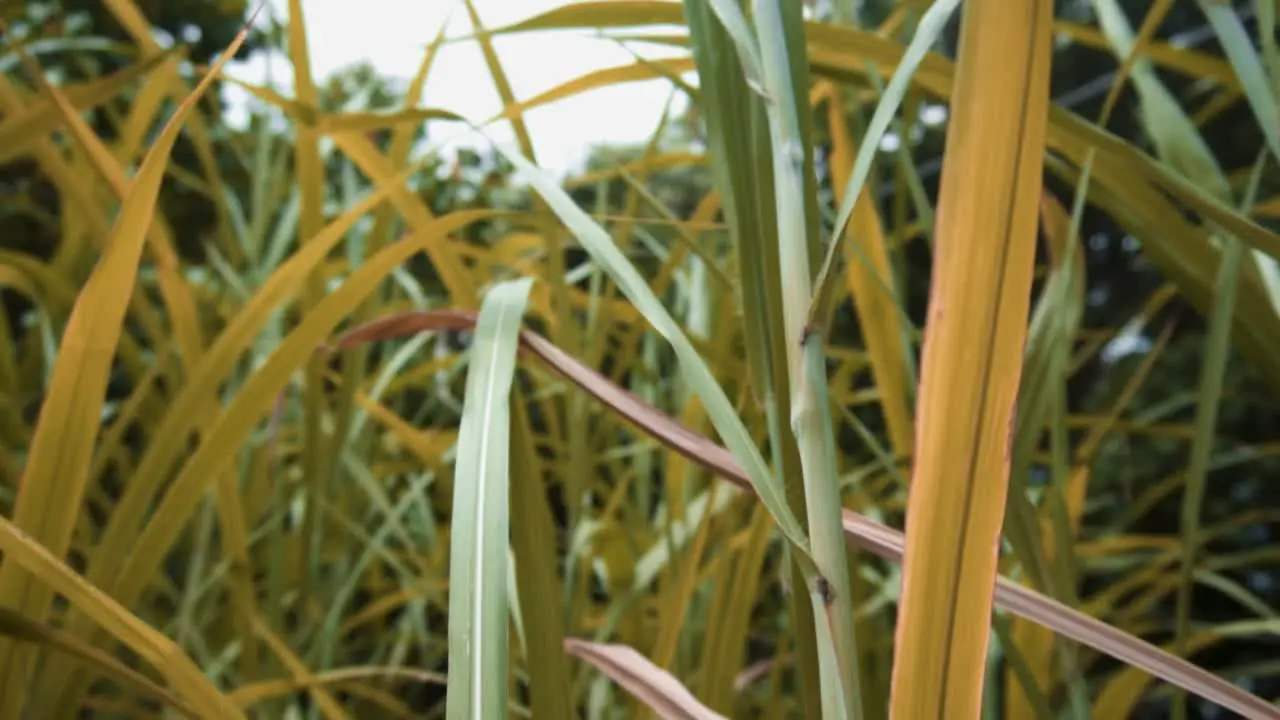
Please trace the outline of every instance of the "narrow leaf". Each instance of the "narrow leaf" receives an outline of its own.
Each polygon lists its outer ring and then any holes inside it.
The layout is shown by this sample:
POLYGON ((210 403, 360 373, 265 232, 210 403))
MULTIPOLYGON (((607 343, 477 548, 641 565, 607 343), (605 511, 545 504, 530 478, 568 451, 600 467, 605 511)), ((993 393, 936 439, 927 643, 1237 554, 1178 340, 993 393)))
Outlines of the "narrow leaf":
POLYGON ((449 616, 449 668, 447 715, 451 720, 505 717, 507 712, 508 602, 507 588, 509 525, 510 394, 515 368, 518 333, 533 281, 526 278, 494 286, 484 297, 476 327, 467 380, 465 400, 459 434, 451 532, 449 616))
POLYGON ((726 720, 703 705, 682 685, 667 672, 658 667, 632 648, 623 645, 594 643, 575 639, 565 639, 565 651, 589 663, 621 685, 660 717, 669 720, 726 720))

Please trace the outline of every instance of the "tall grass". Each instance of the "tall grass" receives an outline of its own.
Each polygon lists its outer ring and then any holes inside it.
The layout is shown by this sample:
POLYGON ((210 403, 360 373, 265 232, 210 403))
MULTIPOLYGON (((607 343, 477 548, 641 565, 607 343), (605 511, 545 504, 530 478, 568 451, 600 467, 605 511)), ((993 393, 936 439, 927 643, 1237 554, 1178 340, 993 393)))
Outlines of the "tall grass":
POLYGON ((1186 691, 1250 718, 1280 717, 1280 710, 1234 683, 1252 674, 1207 672, 1188 658, 1225 638, 1273 633, 1272 610, 1218 573, 1208 541, 1245 521, 1206 525, 1200 514, 1229 348, 1274 384, 1280 380, 1280 239, 1257 220, 1259 178, 1279 155, 1272 42, 1253 48, 1234 14, 1202 2, 1226 60, 1179 52, 1154 35, 1171 2, 1153 3, 1136 35, 1114 2, 1095 0, 1099 28, 1055 20, 1050 0, 900 3, 881 27, 861 27, 849 7, 819 21, 783 1, 578 2, 505 28, 485 28, 482 3, 464 3, 488 69, 519 142, 497 152, 527 185, 528 202, 447 207, 415 132, 462 118, 418 102, 445 36, 429 43, 400 109, 330 108, 310 68, 302 2, 289 2, 290 95, 242 83, 257 102, 251 129, 237 133, 200 102, 236 48, 192 74, 177 51, 161 50, 132 0, 105 3, 136 41, 134 65, 108 78, 60 86, 17 41, 5 46, 21 70, 0 77, 0 153, 31 160, 59 191, 59 244, 46 258, 0 249, 0 285, 24 297, 30 324, 0 323, 0 467, 11 468, 0 531, 0 718, 156 716, 158 704, 189 717, 1040 717, 1127 717, 1166 683, 1183 713, 1186 691), (1102 344, 1086 336, 1080 226, 1086 205, 1103 211, 1135 238, 1169 283, 1134 319, 1180 295, 1209 320, 1188 468, 1162 492, 1184 489, 1182 537, 1153 538, 1137 530, 1141 507, 1098 534, 1086 525, 1092 463, 1164 346, 1161 339, 1103 417, 1076 417, 1066 397, 1067 380, 1102 344), (703 118, 706 153, 664 147, 660 133, 632 161, 563 183, 538 167, 523 113, 600 86, 667 77, 703 118), (686 56, 595 71, 531 99, 514 98, 494 42, 507 35, 566 29, 687 49, 686 56), (1054 34, 1088 38, 1122 63, 1116 84, 1134 83, 1155 155, 1050 102, 1054 34), (1265 129, 1248 187, 1237 191, 1154 68, 1159 63, 1230 85, 1265 129), (922 188, 909 147, 893 160, 877 150, 887 132, 906 137, 922 97, 950 104, 937 206, 922 188), (166 184, 203 194, 219 214, 201 260, 183 254, 159 196, 166 184), (931 253, 927 322, 913 327, 901 246, 915 239, 931 253), (677 213, 653 189, 672 167, 710 174, 712 190, 677 213), (1192 623, 1197 582, 1236 596, 1253 615, 1231 623, 1192 623), (1173 643, 1161 650, 1141 610, 1169 595, 1177 605, 1173 643), (828 141, 834 202, 821 189, 815 148, 828 141), (172 152, 184 132, 204 175, 181 169, 172 152), (904 192, 887 204, 869 190, 884 175, 904 192), (961 38, 953 60, 935 50, 952 22, 961 38), (1101 567, 1127 569, 1099 590, 1084 579, 1101 567), (243 187, 223 179, 227 159, 244 171, 243 187), (85 117, 102 117, 118 131, 99 137, 85 117), (1048 466, 1050 481, 1030 487, 1031 465, 1048 466), (574 193, 595 188, 594 208, 574 193))

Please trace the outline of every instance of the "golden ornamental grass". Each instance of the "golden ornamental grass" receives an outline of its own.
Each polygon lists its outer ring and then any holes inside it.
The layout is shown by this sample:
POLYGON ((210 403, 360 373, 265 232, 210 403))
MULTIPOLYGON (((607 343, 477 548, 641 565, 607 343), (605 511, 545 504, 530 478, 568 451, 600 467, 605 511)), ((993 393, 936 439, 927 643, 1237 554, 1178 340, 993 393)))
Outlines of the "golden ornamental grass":
POLYGON ((1265 441, 1215 442, 1243 412, 1237 395, 1280 386, 1280 240, 1273 228, 1277 134, 1275 12, 1257 5, 1256 31, 1222 3, 1158 1, 1132 18, 1114 0, 1093 0, 1090 19, 1055 15, 1050 0, 833 3, 829 11, 783 0, 607 0, 566 4, 509 26, 492 27, 485 2, 460 1, 471 36, 428 35, 404 97, 366 77, 367 104, 311 70, 306 4, 290 0, 279 36, 294 80, 284 91, 226 77, 226 59, 248 40, 247 27, 208 64, 156 41, 154 3, 108 0, 100 5, 125 41, 95 49, 120 63, 99 73, 70 29, 6 11, 2 21, 52 38, 0 35, 0 172, 35 180, 57 198, 56 213, 19 181, 2 208, 39 242, 0 241, 0 718, 177 716, 201 718, 798 717, 831 718, 1128 717, 1157 702, 1184 718, 1206 702, 1246 718, 1280 717, 1261 689, 1267 670, 1214 664, 1209 653, 1270 632, 1268 596, 1238 578, 1275 560, 1272 548, 1224 549, 1275 513, 1255 506, 1223 518, 1209 486, 1221 466, 1246 475, 1276 455, 1265 441), (691 102, 635 148, 610 149, 576 178, 555 178, 538 166, 526 115, 561 99, 657 78, 691 102), (592 33, 632 51, 634 59, 520 98, 507 74, 504 38, 592 33), (1091 314, 1086 214, 1098 214, 1135 240, 1156 284, 1100 327, 1091 314), (421 95, 446 43, 476 43, 503 106, 494 118, 462 118, 421 95), (1060 40, 1111 55, 1117 72, 1098 117, 1083 117, 1049 97, 1060 40), (437 127, 489 129, 510 121, 517 140, 445 172, 431 144, 437 127), (1185 453, 1176 470, 1116 503, 1116 445, 1137 446, 1128 463, 1185 453), (1233 108, 1260 130, 1251 165, 1217 156, 1207 126, 1233 108), (1200 13, 1221 49, 1184 48, 1161 30, 1180 8, 1200 13), (1084 370, 1134 327, 1154 340, 1102 379, 1084 370), (249 91, 251 125, 232 128, 208 100, 222 82, 249 91), (1131 102, 1143 145, 1107 130, 1131 102), (922 174, 926 146, 942 150, 936 198, 922 174), (1231 598, 1236 617, 1210 622, 1205 593, 1231 598), (1173 308, 1205 320, 1201 335, 1168 321, 1173 308), (1147 529, 1170 501, 1180 509, 1170 530, 1147 529), (924 106, 946 106, 945 131, 922 122, 924 106), (1169 76, 1193 79, 1205 94, 1189 101, 1169 76), (1190 353, 1195 377, 1168 369, 1190 353), (1150 397, 1177 384, 1171 409, 1150 397))

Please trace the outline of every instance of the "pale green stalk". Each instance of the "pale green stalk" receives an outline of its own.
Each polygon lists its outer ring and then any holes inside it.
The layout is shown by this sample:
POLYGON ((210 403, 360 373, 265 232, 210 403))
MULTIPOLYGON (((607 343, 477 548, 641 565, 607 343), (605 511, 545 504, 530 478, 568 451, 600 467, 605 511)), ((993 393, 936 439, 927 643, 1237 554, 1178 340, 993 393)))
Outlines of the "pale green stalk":
POLYGON ((805 147, 795 102, 796 93, 788 53, 804 53, 804 47, 788 48, 783 10, 777 0, 756 0, 755 19, 763 66, 773 153, 785 343, 792 402, 791 428, 800 451, 811 545, 819 574, 808 587, 817 621, 823 714, 828 718, 862 718, 862 708, 857 688, 859 676, 847 552, 843 535, 833 426, 830 415, 824 349, 819 328, 808 325, 807 314, 812 287, 804 190, 805 147))

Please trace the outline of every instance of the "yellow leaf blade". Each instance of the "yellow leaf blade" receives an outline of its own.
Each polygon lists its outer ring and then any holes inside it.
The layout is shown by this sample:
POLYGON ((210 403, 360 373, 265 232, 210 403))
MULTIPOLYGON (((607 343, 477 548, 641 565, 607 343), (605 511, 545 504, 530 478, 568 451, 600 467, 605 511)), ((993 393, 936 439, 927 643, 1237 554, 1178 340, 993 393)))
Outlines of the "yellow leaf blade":
POLYGON ((1010 434, 1026 336, 1048 111, 1052 2, 1024 2, 1015 8, 997 0, 976 0, 965 4, 938 214, 935 267, 923 356, 916 461, 907 510, 903 597, 899 608, 890 711, 892 718, 979 717, 1000 536, 1008 484, 1010 434))
MULTIPOLYGON (((122 332, 122 324, 134 288, 145 238, 150 228, 169 155, 187 118, 200 98, 247 37, 245 28, 168 122, 128 188, 127 196, 105 246, 104 253, 75 302, 31 444, 30 456, 22 478, 14 515, 14 525, 59 558, 68 550, 81 506, 99 424, 101 403, 122 332)), ((38 620, 44 617, 51 595, 47 587, 34 581, 26 568, 7 555, 0 569, 0 602, 38 620)), ((0 644, 0 676, 5 684, 0 716, 7 717, 20 713, 26 697, 27 678, 23 668, 29 650, 4 641, 0 644)))

